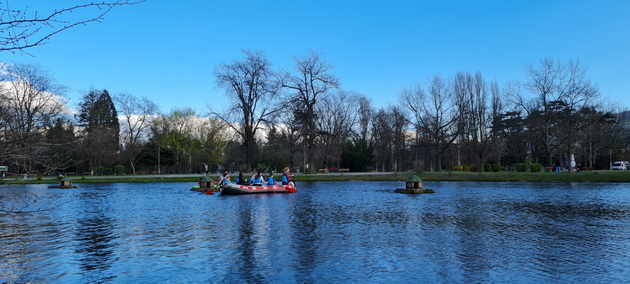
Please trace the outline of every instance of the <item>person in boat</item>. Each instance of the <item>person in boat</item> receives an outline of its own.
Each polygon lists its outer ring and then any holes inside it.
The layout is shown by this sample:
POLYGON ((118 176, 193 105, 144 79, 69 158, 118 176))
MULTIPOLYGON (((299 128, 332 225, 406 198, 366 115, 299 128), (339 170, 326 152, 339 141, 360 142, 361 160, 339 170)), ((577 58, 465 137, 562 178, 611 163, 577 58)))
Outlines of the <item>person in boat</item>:
POLYGON ((270 175, 267 179, 266 181, 267 185, 277 185, 278 183, 274 178, 274 174, 272 173, 270 173, 270 175))
POLYGON ((247 180, 245 180, 241 171, 239 171, 239 174, 237 178, 236 179, 236 183, 240 185, 241 184, 246 184, 247 182, 247 180))
POLYGON ((288 185, 291 181, 292 183, 292 175, 291 175, 289 167, 286 167, 283 172, 282 183, 282 185, 288 185))
POLYGON ((230 177, 227 170, 226 169, 220 178, 219 183, 219 185, 223 186, 225 184, 229 184, 230 182, 230 177))
POLYGON ((258 174, 253 175, 251 179, 250 180, 250 185, 263 185, 265 183, 263 179, 262 174, 261 172, 256 173, 258 174))
POLYGON ((216 180, 212 179, 212 180, 211 184, 210 184, 212 188, 217 189, 221 188, 220 187, 220 182, 219 184, 216 180))

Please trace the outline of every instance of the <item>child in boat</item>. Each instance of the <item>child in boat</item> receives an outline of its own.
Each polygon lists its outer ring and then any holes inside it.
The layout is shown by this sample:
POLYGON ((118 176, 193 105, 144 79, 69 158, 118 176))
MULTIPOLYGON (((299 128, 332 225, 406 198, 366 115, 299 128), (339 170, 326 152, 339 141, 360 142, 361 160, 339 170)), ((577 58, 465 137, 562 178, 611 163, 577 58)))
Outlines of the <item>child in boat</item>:
POLYGON ((269 185, 276 185, 278 184, 276 180, 274 178, 274 174, 272 173, 270 173, 270 175, 267 179, 266 183, 269 185))
POLYGON ((221 186, 225 184, 229 184, 230 182, 230 177, 227 170, 225 170, 220 179, 219 183, 221 186))
POLYGON ((250 181, 250 185, 263 185, 263 183, 265 183, 263 179, 262 174, 261 172, 256 173, 258 174, 253 175, 250 181))
POLYGON ((239 171, 239 174, 237 178, 236 179, 236 183, 239 184, 245 184, 247 182, 244 178, 242 172, 239 171))
POLYGON ((286 167, 284 170, 282 180, 282 185, 288 185, 292 180, 292 175, 291 175, 289 167, 286 167))

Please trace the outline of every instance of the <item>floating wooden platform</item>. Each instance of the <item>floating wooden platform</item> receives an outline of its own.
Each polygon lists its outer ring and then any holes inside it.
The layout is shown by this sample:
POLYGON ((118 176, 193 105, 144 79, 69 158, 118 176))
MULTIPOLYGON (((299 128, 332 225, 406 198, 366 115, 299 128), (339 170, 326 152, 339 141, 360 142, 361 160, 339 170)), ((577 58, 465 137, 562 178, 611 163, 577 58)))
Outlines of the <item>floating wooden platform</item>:
POLYGON ((396 193, 413 194, 420 194, 431 193, 435 193, 435 191, 431 189, 426 188, 418 189, 411 189, 401 188, 395 190, 396 193))
POLYGON ((59 188, 63 189, 76 188, 80 188, 83 186, 76 185, 64 186, 58 185, 54 185, 52 186, 48 186, 48 188, 59 188))

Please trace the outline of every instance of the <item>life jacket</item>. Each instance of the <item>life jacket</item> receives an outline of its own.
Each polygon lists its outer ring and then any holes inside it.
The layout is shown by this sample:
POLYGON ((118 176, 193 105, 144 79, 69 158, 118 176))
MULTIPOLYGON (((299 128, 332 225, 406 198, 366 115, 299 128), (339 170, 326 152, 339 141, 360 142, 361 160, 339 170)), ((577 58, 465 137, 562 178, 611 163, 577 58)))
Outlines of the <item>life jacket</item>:
POLYGON ((276 180, 272 177, 270 177, 267 179, 267 183, 270 185, 272 185, 276 184, 276 180))
POLYGON ((261 177, 256 178, 254 177, 253 176, 250 184, 262 184, 262 182, 263 182, 261 177))

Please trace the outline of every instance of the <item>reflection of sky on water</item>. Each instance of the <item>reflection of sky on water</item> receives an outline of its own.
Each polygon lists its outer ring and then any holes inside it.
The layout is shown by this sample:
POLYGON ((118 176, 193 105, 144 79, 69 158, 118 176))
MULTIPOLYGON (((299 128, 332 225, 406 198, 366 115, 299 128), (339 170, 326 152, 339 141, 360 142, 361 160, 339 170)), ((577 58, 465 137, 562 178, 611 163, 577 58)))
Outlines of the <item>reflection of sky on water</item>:
POLYGON ((206 195, 188 191, 189 184, 179 183, 87 185, 82 189, 49 189, 39 185, 11 187, 14 193, 1 199, 6 204, 36 199, 29 207, 33 212, 0 216, 0 282, 144 282, 148 274, 153 282, 413 282, 590 282, 595 281, 618 282, 628 278, 630 242, 630 184, 426 182, 425 186, 435 189, 437 193, 428 195, 404 195, 391 192, 402 184, 391 182, 303 182, 297 194, 233 196, 206 195))

